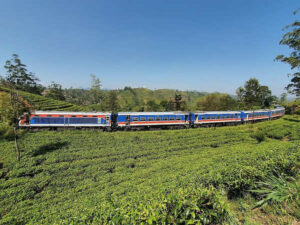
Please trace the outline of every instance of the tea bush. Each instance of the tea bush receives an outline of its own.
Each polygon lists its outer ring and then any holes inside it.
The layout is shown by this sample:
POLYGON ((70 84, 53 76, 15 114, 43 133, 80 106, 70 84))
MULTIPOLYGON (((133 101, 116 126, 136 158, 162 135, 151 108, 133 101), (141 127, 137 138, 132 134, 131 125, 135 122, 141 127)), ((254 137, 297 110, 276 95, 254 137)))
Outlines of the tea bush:
POLYGON ((265 132, 260 130, 257 131, 251 136, 256 139, 259 143, 265 140, 265 132))

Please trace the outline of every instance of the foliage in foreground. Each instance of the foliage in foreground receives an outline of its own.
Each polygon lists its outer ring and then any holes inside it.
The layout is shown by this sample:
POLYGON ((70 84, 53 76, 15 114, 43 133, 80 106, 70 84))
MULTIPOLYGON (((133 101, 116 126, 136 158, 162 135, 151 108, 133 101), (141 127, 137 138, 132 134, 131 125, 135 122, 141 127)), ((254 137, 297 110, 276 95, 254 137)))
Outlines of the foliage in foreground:
MULTIPOLYGON (((294 177, 298 174, 299 162, 300 118, 288 116, 279 120, 234 127, 160 131, 103 133, 96 131, 67 130, 58 132, 48 131, 25 134, 20 141, 23 151, 21 163, 14 160, 13 141, 0 140, 1 149, 0 156, 3 160, 2 178, 0 180, 0 224, 50 224, 59 223, 70 224, 105 223, 109 221, 117 224, 121 221, 125 223, 160 223, 164 221, 177 223, 184 218, 189 219, 191 223, 220 223, 230 220, 234 214, 228 202, 243 198, 252 190, 259 189, 260 183, 276 171, 287 176, 294 177), (257 130, 265 133, 265 140, 259 143, 253 135, 257 130), (278 131, 284 136, 280 139, 275 137, 274 131, 278 131)), ((259 200, 260 196, 253 194, 259 200)))
POLYGON ((258 182, 258 189, 251 191, 259 195, 259 196, 263 199, 258 202, 257 201, 257 206, 261 206, 269 203, 270 204, 282 203, 287 202, 291 202, 300 199, 300 188, 299 181, 292 177, 286 178, 281 174, 275 174, 268 177, 266 177, 264 181, 262 181, 258 182), (289 179, 290 181, 287 180, 289 179))

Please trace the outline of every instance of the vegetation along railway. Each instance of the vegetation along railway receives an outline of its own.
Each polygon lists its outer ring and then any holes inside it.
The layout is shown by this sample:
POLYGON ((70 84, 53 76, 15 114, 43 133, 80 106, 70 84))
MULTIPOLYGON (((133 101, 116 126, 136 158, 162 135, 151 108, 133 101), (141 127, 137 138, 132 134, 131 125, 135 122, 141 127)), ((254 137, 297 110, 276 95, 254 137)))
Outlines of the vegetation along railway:
POLYGON ((234 125, 264 120, 269 120, 283 116, 286 110, 282 107, 278 107, 274 109, 268 109, 241 111, 218 111, 186 112, 121 112, 117 113, 107 112, 77 112, 55 111, 36 111, 25 114, 20 118, 19 127, 24 128, 49 128, 53 129, 62 128, 96 128, 103 129, 103 131, 124 130, 134 130, 154 128, 185 128, 206 127, 215 126, 234 125))

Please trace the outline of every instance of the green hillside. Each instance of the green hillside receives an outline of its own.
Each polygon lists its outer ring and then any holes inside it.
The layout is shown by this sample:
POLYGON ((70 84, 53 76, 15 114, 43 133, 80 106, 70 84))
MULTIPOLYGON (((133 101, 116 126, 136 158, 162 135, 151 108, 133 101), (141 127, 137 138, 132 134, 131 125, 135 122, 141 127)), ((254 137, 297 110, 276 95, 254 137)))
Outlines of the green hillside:
MULTIPOLYGON (((38 95, 22 91, 18 91, 21 96, 28 101, 31 106, 36 110, 42 110, 46 111, 50 110, 55 111, 85 111, 84 107, 79 106, 69 103, 62 101, 55 100, 38 95)), ((0 92, 6 92, 10 91, 7 88, 1 87, 0 88, 0 92)))
POLYGON ((66 97, 66 101, 75 104, 79 105, 83 105, 92 109, 99 111, 111 111, 110 106, 111 101, 108 97, 110 92, 113 91, 116 93, 117 97, 118 111, 165 111, 165 108, 161 105, 160 105, 163 101, 168 102, 174 102, 175 94, 180 94, 185 105, 185 110, 197 110, 197 104, 202 97, 208 93, 193 91, 179 91, 172 89, 163 89, 153 90, 145 88, 137 88, 125 87, 124 89, 108 90, 102 90, 102 100, 98 104, 94 105, 91 101, 89 90, 85 89, 74 89, 72 88, 63 90, 66 97), (152 107, 154 103, 156 106, 152 107))
POLYGON ((3 168, 0 175, 0 224, 207 224, 220 224, 224 223, 239 224, 298 224, 300 217, 299 208, 300 117, 287 116, 282 119, 254 124, 231 127, 149 131, 145 132, 122 132, 106 133, 90 130, 45 131, 25 134, 20 140, 22 150, 22 158, 19 163, 15 161, 14 141, 0 140, 1 149, 0 156, 3 160, 3 168), (270 200, 261 208, 255 208, 256 202, 265 199, 265 195, 249 191, 262 188, 260 181, 267 182, 274 175, 280 174, 279 189, 275 185, 270 200), (276 199, 278 193, 288 198, 276 199))
POLYGON ((187 109, 194 110, 196 109, 196 104, 202 96, 204 96, 206 93, 194 91, 178 91, 171 89, 164 89, 152 90, 145 88, 126 88, 123 90, 119 90, 118 96, 121 108, 126 108, 130 111, 139 111, 141 106, 146 106, 147 102, 152 101, 156 102, 158 105, 162 101, 167 101, 174 100, 175 93, 182 95, 182 100, 187 103, 187 109))

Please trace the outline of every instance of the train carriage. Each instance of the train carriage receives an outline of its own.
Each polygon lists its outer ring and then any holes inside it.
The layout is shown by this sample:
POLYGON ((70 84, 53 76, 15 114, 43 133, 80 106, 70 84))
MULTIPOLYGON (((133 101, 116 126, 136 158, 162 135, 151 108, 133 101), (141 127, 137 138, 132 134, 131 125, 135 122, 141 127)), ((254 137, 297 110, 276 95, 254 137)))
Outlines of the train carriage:
POLYGON ((138 127, 169 126, 188 126, 189 124, 189 113, 181 112, 121 112, 117 114, 117 126, 122 128, 127 127, 138 127))
POLYGON ((256 110, 250 111, 252 110, 244 111, 243 110, 244 116, 244 121, 248 121, 259 120, 265 120, 270 119, 270 110, 266 110, 260 109, 261 110, 256 110))
POLYGON ((280 107, 270 110, 270 118, 275 118, 283 116, 285 113, 285 108, 283 107, 280 107))
POLYGON ((24 115, 21 119, 19 123, 19 127, 95 127, 106 128, 111 127, 112 121, 112 114, 109 112, 105 113, 101 112, 76 112, 56 111, 36 111, 28 115, 24 115))
POLYGON ((210 111, 205 112, 195 112, 191 114, 191 121, 193 126, 195 127, 200 126, 204 124, 221 124, 225 123, 227 124, 234 123, 238 123, 242 122, 242 112, 238 111, 210 111))

